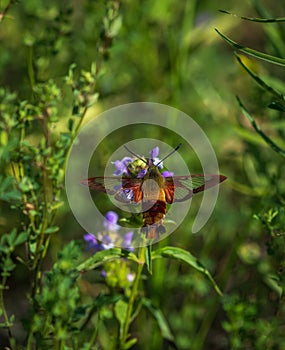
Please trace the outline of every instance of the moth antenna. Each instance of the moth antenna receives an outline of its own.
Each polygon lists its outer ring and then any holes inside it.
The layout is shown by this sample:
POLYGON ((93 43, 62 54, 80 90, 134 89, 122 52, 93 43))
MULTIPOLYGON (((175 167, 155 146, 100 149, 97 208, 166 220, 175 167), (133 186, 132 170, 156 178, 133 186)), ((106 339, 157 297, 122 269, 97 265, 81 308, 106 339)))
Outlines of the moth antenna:
POLYGON ((156 163, 156 167, 160 164, 166 159, 174 153, 181 147, 182 143, 179 143, 181 144, 177 144, 179 145, 167 155, 162 159, 160 161, 157 165, 156 163))
POLYGON ((147 161, 146 161, 141 157, 128 148, 125 144, 124 147, 126 150, 137 158, 144 162, 144 163, 148 165, 147 161))

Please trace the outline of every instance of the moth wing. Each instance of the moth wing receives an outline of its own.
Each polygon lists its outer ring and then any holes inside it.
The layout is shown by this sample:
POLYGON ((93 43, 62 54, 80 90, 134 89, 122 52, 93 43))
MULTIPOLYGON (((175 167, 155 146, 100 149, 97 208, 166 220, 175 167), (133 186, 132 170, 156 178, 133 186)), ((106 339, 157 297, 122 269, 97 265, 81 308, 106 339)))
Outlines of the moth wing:
POLYGON ((132 203, 140 203, 142 199, 141 183, 142 183, 141 179, 134 178, 106 177, 95 177, 86 179, 81 181, 81 184, 87 186, 91 189, 99 192, 103 192, 114 196, 116 200, 125 204, 132 203))
POLYGON ((226 177, 222 175, 206 174, 191 174, 193 175, 183 176, 165 177, 165 194, 167 203, 180 202, 185 201, 191 198, 194 194, 208 189, 215 186, 224 181, 226 177))

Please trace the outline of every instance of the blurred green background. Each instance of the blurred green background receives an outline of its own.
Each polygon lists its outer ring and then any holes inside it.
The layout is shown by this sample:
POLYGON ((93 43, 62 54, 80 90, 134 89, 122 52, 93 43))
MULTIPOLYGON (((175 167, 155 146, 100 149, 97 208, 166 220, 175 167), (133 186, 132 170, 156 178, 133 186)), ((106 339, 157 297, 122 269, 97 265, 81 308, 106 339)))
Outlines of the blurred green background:
MULTIPOLYGON (((278 210, 278 232, 282 241, 284 233, 282 206, 284 202, 284 161, 256 134, 248 121, 243 115, 235 97, 239 96, 254 115, 264 131, 276 140, 280 147, 284 146, 284 112, 266 108, 273 100, 271 95, 255 84, 233 57, 233 49, 215 32, 216 28, 243 45, 278 56, 284 57, 285 40, 282 42, 282 24, 263 24, 246 21, 217 11, 223 9, 242 16, 263 17, 267 13, 271 18, 285 13, 282 1, 223 1, 125 0, 120 3, 119 16, 113 27, 114 38, 101 66, 96 89, 99 94, 99 101, 88 110, 84 123, 101 112, 121 104, 140 101, 164 103, 179 109, 192 117, 206 133, 216 152, 221 172, 229 178, 221 187, 218 201, 212 216, 202 231, 194 235, 190 231, 194 218, 191 213, 179 228, 162 245, 172 245, 189 250, 209 269, 226 295, 222 304, 204 276, 181 265, 163 261, 155 262, 153 274, 146 282, 146 292, 162 310, 169 322, 179 349, 281 349, 284 344, 281 319, 284 314, 278 279, 283 270, 282 249, 277 253, 273 248, 268 228, 256 216, 261 215, 268 224, 268 210, 278 210), (272 33, 279 34, 274 42, 272 33)), ((105 11, 105 1, 61 1, 25 0, 13 4, 0 24, 0 74, 2 86, 16 92, 21 100, 32 99, 32 82, 44 82, 52 78, 62 89, 62 99, 59 109, 60 120, 55 126, 54 137, 65 129, 72 110, 72 94, 62 82, 71 64, 75 63, 78 70, 90 70, 92 62, 97 60, 102 21, 105 11)), ((65 202, 56 219, 61 230, 53 236, 45 267, 49 268, 56 259, 56 255, 63 245, 73 239, 82 239, 84 231, 75 220, 64 197, 65 202)), ((10 292, 6 294, 8 310, 16 315, 16 336, 23 340, 24 333, 21 322, 27 311, 27 302, 22 297, 29 289, 27 274, 20 266, 11 280, 10 292)), ((140 338, 136 349, 168 349, 167 344, 163 344, 156 324, 147 314, 142 313, 131 330, 140 338)), ((247 65, 281 92, 285 93, 284 68, 247 57, 247 65)), ((1 200, 0 228, 1 233, 20 224, 19 213, 10 209, 10 203, 1 200)), ((98 159, 98 168, 103 167, 107 157, 102 151, 102 158, 98 159)), ((181 152, 191 170, 191 154, 181 152)), ((178 143, 173 138, 162 140, 174 146, 178 143)), ((162 137, 150 129, 148 138, 162 137)), ((29 137, 36 138, 39 131, 36 127, 29 137)), ((137 129, 134 137, 147 137, 137 129)), ((4 9, 7 2, 1 0, 0 11, 4 9)), ((1 330, 0 344, 6 338, 1 330)), ((196 208, 200 200, 202 195, 197 195, 196 208)), ((199 164, 194 164, 195 170, 199 172, 199 164)))

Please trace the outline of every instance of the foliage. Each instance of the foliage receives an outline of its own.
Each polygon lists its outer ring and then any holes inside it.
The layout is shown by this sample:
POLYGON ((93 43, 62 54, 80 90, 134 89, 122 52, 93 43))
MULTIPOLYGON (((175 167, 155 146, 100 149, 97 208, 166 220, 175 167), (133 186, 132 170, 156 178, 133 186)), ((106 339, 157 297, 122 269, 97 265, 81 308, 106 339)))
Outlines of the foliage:
MULTIPOLYGON (((285 265, 284 160, 284 60, 285 48, 283 2, 264 5, 265 1, 253 0, 250 7, 244 4, 188 1, 120 1, 115 0, 78 2, 31 0, 22 1, 7 0, 0 3, 0 36, 1 44, 0 67, 1 84, 0 91, 0 259, 1 273, 0 296, 0 344, 11 349, 194 349, 284 349, 284 269, 285 265), (117 248, 86 252, 82 240, 84 233, 75 222, 67 206, 64 191, 65 166, 72 143, 85 120, 115 104, 148 100, 174 105, 194 117, 207 133, 217 153, 222 172, 230 179, 223 188, 212 219, 201 233, 192 236, 188 232, 194 220, 191 211, 178 231, 157 245, 133 251, 117 248), (234 48, 235 66, 229 54, 228 47, 234 48), (233 10, 217 12, 224 5, 233 10), (248 14, 240 18, 232 13, 248 14)), ((142 126, 131 131, 135 138, 145 134, 176 146, 175 135, 142 126)), ((105 162, 109 147, 120 138, 119 134, 104 144, 105 149, 98 161, 98 169, 105 162)), ((192 151, 186 147, 184 161, 199 169, 192 151)), ((102 198, 102 207, 108 208, 109 203, 102 198)), ((120 222, 128 219, 121 213, 120 222)))
MULTIPOLYGON (((283 274, 284 258, 284 249, 285 239, 283 230, 284 224, 284 189, 281 184, 283 180, 275 167, 275 172, 265 174, 272 185, 266 196, 266 201, 259 213, 253 215, 264 225, 266 237, 266 249, 267 255, 263 257, 264 261, 260 260, 259 252, 252 260, 249 255, 253 249, 250 246, 241 253, 241 257, 250 264, 255 263, 269 289, 275 292, 275 300, 271 300, 275 310, 273 314, 265 313, 266 295, 262 295, 258 299, 257 295, 249 295, 246 299, 234 294, 224 298, 224 309, 228 316, 228 321, 224 322, 224 328, 229 336, 231 349, 262 349, 266 348, 281 349, 284 345, 282 333, 284 314, 284 278, 283 274)), ((240 55, 236 55, 237 61, 249 75, 272 99, 266 107, 277 111, 277 118, 281 118, 284 108, 284 94, 273 83, 268 83, 253 70, 240 55)), ((261 129, 254 118, 241 101, 240 97, 236 97, 243 113, 247 118, 257 133, 266 143, 270 147, 272 152, 276 152, 279 156, 284 157, 284 149, 261 129)), ((243 52, 276 65, 284 65, 283 60, 278 57, 265 54, 239 45, 222 34, 218 32, 229 44, 243 52)), ((266 23, 284 22, 284 18, 255 18, 241 17, 245 20, 266 23)), ((280 28, 275 28, 275 42, 280 43, 284 41, 280 28)), ((264 166, 263 158, 255 158, 255 167, 264 166)), ((261 13, 267 10, 262 7, 258 7, 261 13)), ((279 134, 283 134, 282 128, 276 130, 279 134)), ((269 41, 273 45, 273 37, 269 37, 269 41)))

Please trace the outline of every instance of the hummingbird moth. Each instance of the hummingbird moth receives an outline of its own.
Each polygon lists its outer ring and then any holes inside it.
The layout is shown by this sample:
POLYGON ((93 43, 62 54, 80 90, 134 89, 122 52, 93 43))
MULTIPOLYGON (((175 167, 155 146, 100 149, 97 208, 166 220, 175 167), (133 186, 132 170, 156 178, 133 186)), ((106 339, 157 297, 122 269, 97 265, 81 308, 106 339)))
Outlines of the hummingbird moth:
POLYGON ((174 150, 161 160, 157 158, 156 162, 153 156, 147 159, 136 154, 125 146, 125 148, 137 158, 133 162, 131 158, 125 157, 125 171, 122 171, 122 177, 104 177, 102 176, 89 178, 81 181, 82 184, 87 186, 93 190, 106 193, 115 197, 115 199, 126 204, 141 204, 141 210, 143 218, 143 225, 141 229, 148 239, 158 238, 160 234, 165 233, 164 219, 166 214, 166 204, 171 204, 188 200, 195 194, 217 185, 226 180, 227 176, 215 174, 194 174, 182 176, 175 176, 169 172, 161 172, 160 168, 163 161, 175 152, 181 145, 180 143, 174 150))

